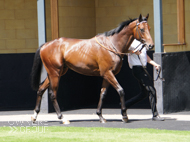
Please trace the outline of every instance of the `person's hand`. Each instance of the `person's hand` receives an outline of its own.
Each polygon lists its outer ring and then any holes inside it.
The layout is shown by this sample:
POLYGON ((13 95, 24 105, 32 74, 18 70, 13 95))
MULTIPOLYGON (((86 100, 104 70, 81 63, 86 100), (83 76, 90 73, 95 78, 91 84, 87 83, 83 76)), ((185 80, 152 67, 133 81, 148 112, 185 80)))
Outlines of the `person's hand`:
POLYGON ((156 66, 155 64, 155 68, 158 72, 161 68, 161 67, 158 63, 156 66))
POLYGON ((135 52, 136 55, 140 55, 141 53, 142 52, 138 50, 135 52))

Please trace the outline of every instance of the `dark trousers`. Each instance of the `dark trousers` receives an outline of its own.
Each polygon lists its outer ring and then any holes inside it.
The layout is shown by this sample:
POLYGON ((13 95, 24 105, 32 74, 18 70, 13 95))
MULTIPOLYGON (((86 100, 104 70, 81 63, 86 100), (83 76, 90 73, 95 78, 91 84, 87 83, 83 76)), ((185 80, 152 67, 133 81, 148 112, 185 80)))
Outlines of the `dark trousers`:
POLYGON ((133 66, 132 72, 134 76, 138 81, 140 88, 140 93, 134 97, 130 99, 125 102, 126 108, 128 108, 135 104, 139 102, 148 96, 149 96, 150 105, 151 107, 153 116, 157 116, 158 114, 156 106, 156 91, 153 85, 152 80, 150 80, 150 79, 144 70, 142 66, 133 66))

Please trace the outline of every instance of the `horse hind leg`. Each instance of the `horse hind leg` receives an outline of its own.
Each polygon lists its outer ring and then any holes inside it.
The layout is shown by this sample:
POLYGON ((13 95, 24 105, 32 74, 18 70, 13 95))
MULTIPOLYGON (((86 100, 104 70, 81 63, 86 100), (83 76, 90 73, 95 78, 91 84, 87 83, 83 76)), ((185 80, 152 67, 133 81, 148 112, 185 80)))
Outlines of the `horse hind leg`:
POLYGON ((103 102, 107 93, 107 90, 110 84, 104 79, 102 85, 100 96, 100 97, 97 109, 96 113, 99 117, 101 123, 106 123, 106 119, 104 117, 103 119, 102 112, 102 108, 103 102))
MULTIPOLYGON (((60 108, 57 101, 57 92, 59 84, 60 76, 49 75, 50 84, 51 84, 49 88, 49 95, 52 102, 55 110, 57 114, 58 118, 59 119, 61 120, 63 124, 70 124, 70 121, 66 119, 62 116, 60 108)), ((60 72, 60 75, 63 75, 67 72, 68 68, 64 68, 62 72, 60 72)))
POLYGON ((35 115, 31 116, 31 121, 34 123, 36 121, 38 113, 40 112, 40 109, 42 97, 44 93, 49 86, 50 83, 49 82, 48 76, 45 80, 40 86, 37 92, 37 96, 36 105, 34 110, 34 114, 35 115))

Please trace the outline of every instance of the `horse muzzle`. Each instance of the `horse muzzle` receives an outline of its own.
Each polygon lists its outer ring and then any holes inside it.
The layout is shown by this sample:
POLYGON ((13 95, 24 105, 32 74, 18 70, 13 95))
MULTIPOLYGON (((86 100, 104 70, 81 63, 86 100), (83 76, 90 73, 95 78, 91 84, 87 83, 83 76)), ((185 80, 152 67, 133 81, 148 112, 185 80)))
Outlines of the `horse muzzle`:
POLYGON ((153 45, 149 45, 149 48, 152 49, 154 48, 154 43, 153 45))
POLYGON ((150 43, 148 47, 147 45, 147 50, 150 50, 154 48, 154 43, 152 46, 150 43))

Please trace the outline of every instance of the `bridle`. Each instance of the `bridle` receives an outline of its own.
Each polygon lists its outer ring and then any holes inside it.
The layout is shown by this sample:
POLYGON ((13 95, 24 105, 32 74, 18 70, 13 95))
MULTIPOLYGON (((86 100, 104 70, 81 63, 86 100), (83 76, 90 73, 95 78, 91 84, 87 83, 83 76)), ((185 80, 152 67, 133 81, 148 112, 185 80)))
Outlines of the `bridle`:
MULTIPOLYGON (((139 34, 138 35, 140 39, 140 43, 141 42, 145 45, 142 47, 146 47, 144 46, 148 47, 148 45, 146 44, 144 44, 144 40, 141 35, 139 31, 139 30, 138 26, 142 23, 147 23, 147 21, 142 21, 138 23, 137 22, 136 20, 136 34, 139 34)), ((136 35, 136 39, 137 39, 137 35, 136 35)))

